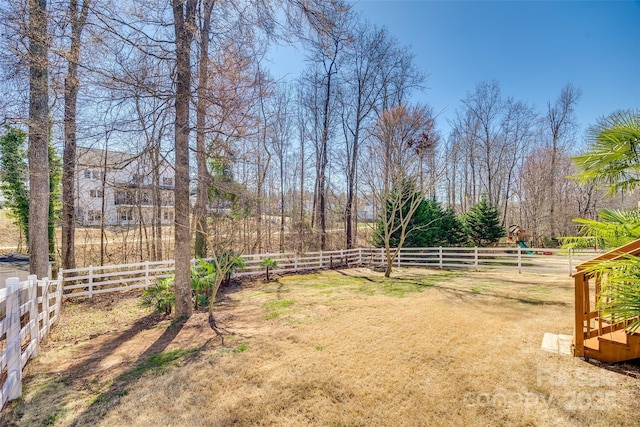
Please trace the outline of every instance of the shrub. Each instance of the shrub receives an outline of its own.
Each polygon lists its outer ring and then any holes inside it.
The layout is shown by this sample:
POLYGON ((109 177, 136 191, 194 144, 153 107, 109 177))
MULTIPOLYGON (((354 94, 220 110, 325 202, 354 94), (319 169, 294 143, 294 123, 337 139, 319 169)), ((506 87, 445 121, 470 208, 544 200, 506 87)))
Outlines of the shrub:
POLYGON ((150 286, 142 292, 142 305, 147 306, 153 306, 156 312, 162 313, 163 312, 167 315, 171 314, 173 305, 175 302, 175 298, 173 290, 174 277, 168 277, 156 281, 156 283, 150 286))

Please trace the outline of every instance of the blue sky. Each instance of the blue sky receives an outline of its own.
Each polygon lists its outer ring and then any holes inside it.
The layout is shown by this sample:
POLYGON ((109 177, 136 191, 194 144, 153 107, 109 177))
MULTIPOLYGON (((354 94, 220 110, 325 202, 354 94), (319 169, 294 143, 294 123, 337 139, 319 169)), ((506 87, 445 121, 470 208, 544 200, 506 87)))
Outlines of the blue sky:
MULTIPOLYGON (((453 118, 462 98, 472 91, 478 82, 495 79, 501 84, 502 94, 531 103, 542 112, 548 101, 556 98, 565 84, 571 82, 582 90, 582 96, 575 111, 581 131, 601 117, 617 109, 640 108, 640 1, 383 1, 359 0, 353 7, 371 22, 385 27, 404 45, 410 45, 418 67, 428 76, 425 90, 414 96, 414 101, 429 103, 439 114, 439 127, 446 138, 449 128, 447 121, 453 118)), ((284 62, 273 68, 276 75, 284 70, 295 74, 298 67, 283 58, 284 62)))

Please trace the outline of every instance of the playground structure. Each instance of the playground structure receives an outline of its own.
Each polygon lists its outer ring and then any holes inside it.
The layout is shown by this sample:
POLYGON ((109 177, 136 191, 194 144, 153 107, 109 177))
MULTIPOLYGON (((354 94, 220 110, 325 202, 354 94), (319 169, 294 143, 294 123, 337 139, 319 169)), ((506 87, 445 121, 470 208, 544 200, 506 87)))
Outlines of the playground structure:
POLYGON ((506 238, 506 243, 512 245, 518 245, 523 248, 527 248, 526 241, 529 236, 528 231, 519 226, 514 224, 509 227, 509 232, 506 238))
POLYGON ((629 255, 640 255, 640 239, 632 242, 578 265, 574 274, 575 288, 575 323, 574 328, 573 351, 574 356, 596 359, 608 363, 613 363, 640 358, 640 333, 627 333, 626 329, 629 324, 638 318, 619 320, 602 314, 597 306, 600 297, 601 283, 601 277, 588 268, 604 261, 621 259, 629 255))

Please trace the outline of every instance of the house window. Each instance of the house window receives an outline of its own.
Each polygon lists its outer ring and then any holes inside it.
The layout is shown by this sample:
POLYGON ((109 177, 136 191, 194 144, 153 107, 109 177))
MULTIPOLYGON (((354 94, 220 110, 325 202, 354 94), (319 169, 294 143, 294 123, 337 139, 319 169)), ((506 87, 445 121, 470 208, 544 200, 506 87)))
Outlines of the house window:
POLYGON ((145 191, 143 191, 141 195, 141 204, 146 205, 150 204, 151 202, 149 194, 149 192, 145 191))
POLYGON ((132 201, 131 193, 125 190, 116 190, 115 194, 114 203, 116 205, 129 205, 133 204, 132 201))
POLYGON ((171 177, 164 177, 163 176, 162 181, 163 186, 173 186, 173 178, 171 177))
POLYGON ((100 210, 88 210, 87 215, 88 213, 88 221, 91 222, 98 222, 102 220, 102 214, 100 210))
POLYGON ((85 170, 83 176, 86 179, 101 180, 102 178, 102 173, 101 171, 93 170, 85 170))
POLYGON ((174 217, 174 212, 172 211, 165 210, 163 213, 163 220, 168 221, 173 221, 174 217))
POLYGON ((118 210, 118 215, 120 222, 128 222, 133 221, 133 211, 131 208, 125 209, 121 208, 119 209, 118 210))
POLYGON ((174 204, 174 196, 173 192, 163 192, 162 196, 161 197, 161 202, 162 206, 173 206, 174 204))
POLYGON ((103 196, 103 190, 99 189, 94 189, 90 190, 90 197, 95 198, 102 198, 103 196))

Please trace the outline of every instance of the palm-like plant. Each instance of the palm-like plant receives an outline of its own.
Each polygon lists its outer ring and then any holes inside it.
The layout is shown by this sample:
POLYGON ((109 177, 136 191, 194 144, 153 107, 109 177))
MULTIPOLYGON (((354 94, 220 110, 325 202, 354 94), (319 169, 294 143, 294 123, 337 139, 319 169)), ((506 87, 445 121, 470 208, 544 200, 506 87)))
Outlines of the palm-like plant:
MULTIPOLYGON (((613 193, 632 190, 640 185, 640 113, 636 111, 619 111, 600 121, 598 125, 590 129, 590 144, 586 153, 573 159, 581 172, 574 177, 583 182, 593 182, 602 184, 613 193)), ((603 315, 610 317, 613 322, 630 321, 626 331, 633 332, 640 328, 640 257, 629 255, 616 260, 602 262, 591 267, 592 272, 601 277, 601 289, 598 307, 603 315)), ((589 234, 601 237, 613 245, 626 243, 636 238, 640 238, 640 213, 636 211, 603 210, 599 214, 603 221, 577 220, 584 225, 583 230, 589 234)))
POLYGON ((580 247, 580 245, 586 238, 593 246, 594 239, 600 247, 609 248, 613 248, 618 247, 640 238, 640 211, 635 209, 629 210, 607 209, 603 209, 598 212, 599 220, 579 218, 572 220, 581 225, 580 233, 583 237, 565 238, 565 247, 580 247))
POLYGON ((598 182, 609 188, 612 193, 634 189, 640 185, 640 111, 617 111, 603 119, 589 131, 589 146, 587 152, 573 159, 580 172, 574 177, 583 182, 598 182))
POLYGON ((600 297, 597 306, 603 316, 609 318, 612 323, 629 322, 626 329, 630 334, 640 329, 640 257, 628 255, 623 258, 596 264, 589 269, 591 273, 601 276, 601 284, 600 297))
POLYGON ((270 282, 269 274, 270 268, 274 268, 277 266, 277 262, 273 259, 270 257, 265 257, 258 265, 266 268, 266 280, 270 282))

